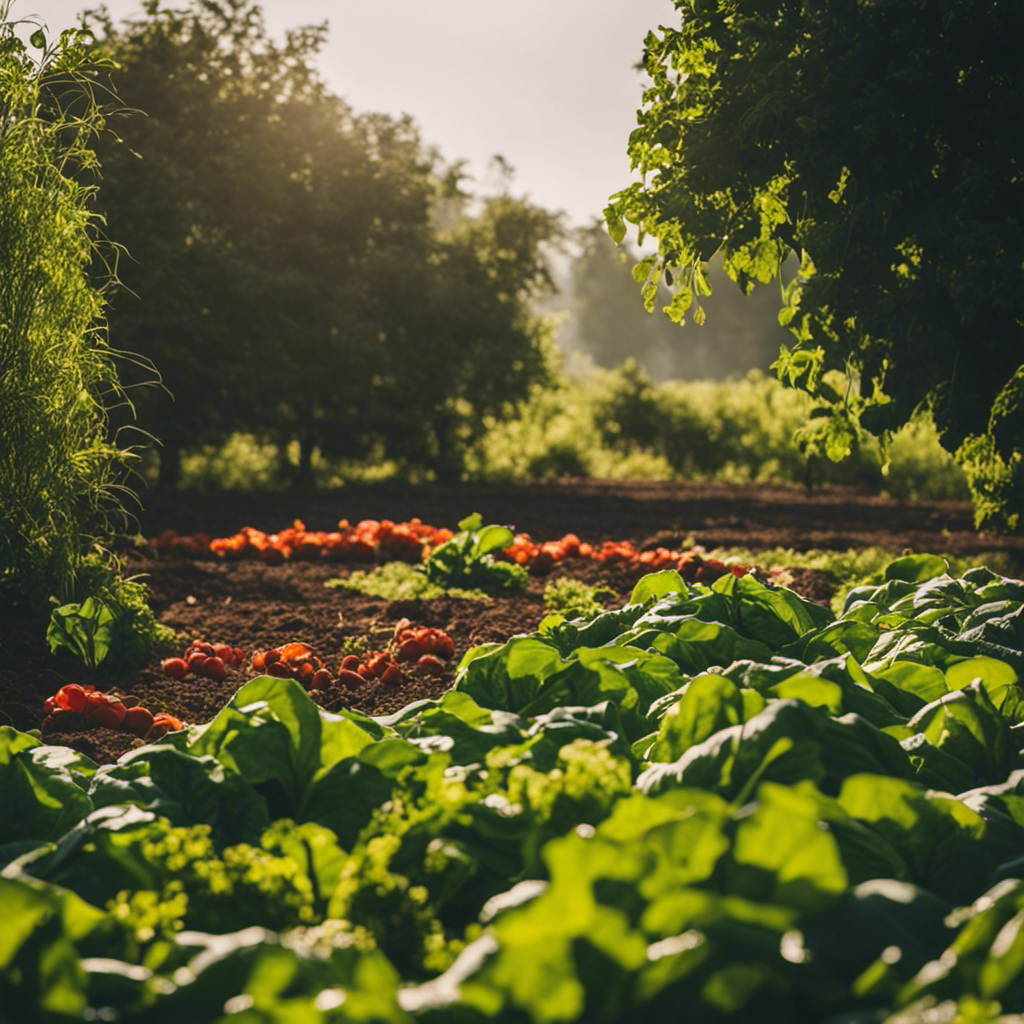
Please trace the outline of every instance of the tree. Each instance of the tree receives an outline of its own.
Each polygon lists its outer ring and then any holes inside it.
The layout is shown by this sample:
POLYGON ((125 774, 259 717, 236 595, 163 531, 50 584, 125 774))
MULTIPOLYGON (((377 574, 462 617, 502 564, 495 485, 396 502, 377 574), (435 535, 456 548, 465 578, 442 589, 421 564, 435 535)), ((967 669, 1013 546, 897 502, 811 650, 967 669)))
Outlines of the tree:
POLYGON ((436 213, 457 188, 458 173, 422 142, 411 119, 358 113, 328 91, 311 66, 326 28, 297 28, 279 45, 266 36, 259 7, 248 0, 195 0, 184 9, 164 9, 151 0, 142 18, 117 25, 96 12, 104 49, 121 65, 112 80, 128 111, 103 158, 105 177, 100 197, 110 236, 127 248, 120 272, 126 287, 114 297, 110 330, 154 358, 172 394, 145 410, 162 442, 161 483, 175 485, 180 450, 240 430, 256 432, 284 447, 298 439, 300 452, 294 483, 312 484, 314 453, 357 458, 376 452, 450 477, 478 423, 523 392, 522 379, 538 377, 542 332, 524 319, 524 297, 538 282, 537 243, 553 230, 554 218, 519 201, 485 207, 480 215, 443 228, 436 213))
MULTIPOLYGON (((97 31, 100 51, 118 62, 109 83, 124 104, 115 133, 105 135, 98 146, 104 174, 98 204, 109 236, 125 250, 118 267, 122 285, 111 295, 110 332, 120 343, 150 356, 162 373, 166 389, 140 397, 140 414, 161 439, 160 484, 176 486, 184 447, 222 440, 231 430, 276 425, 283 408, 295 408, 296 380, 288 365, 309 353, 291 348, 295 332, 286 328, 296 305, 281 294, 305 279, 295 261, 295 237, 307 231, 312 211, 297 209, 309 177, 320 171, 307 156, 334 147, 351 126, 346 107, 327 109, 310 61, 325 36, 321 28, 296 29, 280 46, 266 36, 258 6, 238 0, 168 10, 149 0, 142 17, 115 25, 104 9, 87 13, 88 24, 97 31), (321 130, 299 139, 299 127, 322 129, 332 115, 333 138, 324 139, 321 130), (281 238, 286 223, 292 238, 281 238)), ((324 257, 324 231, 309 239, 324 257)), ((302 264, 314 262, 307 250, 302 264)), ((317 333, 313 322, 304 336, 317 333)))
POLYGON ((24 604, 34 613, 48 613, 48 597, 68 598, 87 550, 104 539, 112 517, 124 512, 117 481, 119 471, 131 462, 132 452, 107 437, 106 422, 111 405, 121 401, 116 359, 103 331, 104 285, 90 278, 90 269, 97 252, 97 218, 92 206, 95 188, 87 182, 97 166, 92 146, 105 113, 94 92, 97 64, 90 59, 88 36, 71 29, 49 44, 41 28, 32 32, 27 47, 18 34, 25 23, 10 20, 10 2, 0 4, 0 496, 0 588, 5 605, 24 604), (61 113, 74 105, 74 115, 61 113))
POLYGON ((1024 279, 1024 241, 1019 126, 1024 109, 1019 44, 1024 35, 1024 7, 1014 0, 679 0, 683 26, 648 34, 644 62, 651 79, 628 148, 642 179, 611 198, 606 214, 613 238, 622 239, 627 221, 658 238, 659 252, 645 263, 644 296, 652 307, 661 277, 676 282, 669 315, 701 319, 707 260, 721 252, 726 270, 744 291, 778 275, 783 257, 792 252, 802 259, 801 274, 789 285, 780 319, 796 336, 775 365, 782 379, 820 398, 820 411, 804 434, 836 459, 848 452, 859 428, 884 437, 923 407, 931 411, 944 448, 957 454, 973 485, 979 526, 1024 527, 1024 279), (841 371, 853 385, 843 388, 829 371, 841 371))

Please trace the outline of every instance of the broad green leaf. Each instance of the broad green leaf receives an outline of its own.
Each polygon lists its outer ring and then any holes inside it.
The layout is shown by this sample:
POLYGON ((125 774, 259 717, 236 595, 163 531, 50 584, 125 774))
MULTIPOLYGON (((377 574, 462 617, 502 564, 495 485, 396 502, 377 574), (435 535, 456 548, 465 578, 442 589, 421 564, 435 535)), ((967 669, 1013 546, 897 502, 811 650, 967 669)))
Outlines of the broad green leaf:
POLYGON ((539 637, 514 637, 501 646, 489 649, 461 667, 455 682, 455 690, 468 694, 480 707, 516 712, 529 704, 536 696, 545 680, 564 668, 566 663, 555 648, 539 637))
POLYGON ((948 564, 941 556, 924 554, 922 555, 906 555, 889 563, 883 571, 885 580, 897 580, 909 583, 922 583, 944 574, 948 571, 948 564))
POLYGON ((846 779, 839 796, 839 803, 849 814, 876 829, 906 861, 912 873, 910 880, 955 903, 967 903, 979 895, 990 873, 1001 861, 1002 849, 988 849, 985 839, 987 825, 982 817, 959 800, 947 794, 925 791, 914 783, 894 778, 860 775, 846 779))
MULTIPOLYGON (((328 715, 313 704, 305 690, 294 680, 263 676, 245 683, 209 724, 192 730, 176 743, 195 756, 209 755, 254 784, 273 781, 279 784, 288 802, 288 810, 277 809, 279 813, 298 818, 307 798, 309 787, 320 770, 357 753, 376 737, 359 723, 366 716, 328 715)), ((380 736, 380 725, 367 720, 375 732, 380 736)))
POLYGON ((656 741, 648 756, 651 761, 674 762, 693 746, 702 742, 720 730, 743 721, 743 701, 738 686, 720 675, 705 674, 692 680, 684 688, 682 697, 662 715, 656 741))
POLYGON ((992 658, 982 656, 956 662, 947 666, 945 672, 946 683, 950 691, 961 689, 978 680, 991 701, 996 707, 1000 707, 1009 691, 1018 686, 1018 675, 1014 668, 1008 664, 992 658))
POLYGON ((759 804, 750 816, 744 818, 737 829, 732 854, 736 869, 735 881, 726 882, 732 890, 753 900, 782 904, 806 912, 819 911, 833 902, 846 888, 847 877, 836 841, 829 831, 820 827, 817 803, 790 787, 763 783, 758 790, 759 804))
POLYGON ((54 749, 43 745, 33 738, 6 726, 0 726, 0 791, 3 795, 3 812, 0 816, 0 844, 15 843, 24 840, 46 840, 58 838, 92 811, 93 805, 86 792, 89 773, 95 772, 96 765, 76 752, 63 748, 54 749))
POLYGON ((14 878, 0 877, 0 904, 3 908, 4 924, 0 931, 0 990, 3 994, 3 1016, 10 1020, 79 1020, 84 1018, 88 1004, 86 975, 75 946, 105 921, 106 914, 83 901, 76 895, 25 876, 14 878))
POLYGON ((800 673, 788 677, 762 692, 764 696, 782 699, 791 698, 799 699, 810 706, 823 709, 834 715, 841 714, 844 710, 843 690, 835 683, 807 673, 800 673))
POLYGON ((481 529, 476 533, 471 551, 472 556, 477 557, 512 546, 515 539, 513 531, 506 526, 496 525, 491 525, 481 529))
POLYGON ((900 689, 927 703, 934 701, 945 695, 949 690, 945 675, 942 670, 933 666, 906 661, 900 661, 874 671, 874 675, 891 683, 900 689))
POLYGON ((993 781, 996 775, 1005 776, 1009 739, 1008 725, 991 702, 980 683, 974 682, 925 706, 907 724, 912 731, 922 733, 934 745, 958 758, 978 773, 979 781, 993 781))
POLYGON ((959 793, 976 786, 978 779, 977 773, 962 760, 949 752, 934 745, 925 735, 919 733, 899 740, 900 744, 909 757, 914 769, 913 778, 921 784, 933 789, 954 793, 959 793))
POLYGON ((704 622, 694 618, 688 618, 672 626, 671 630, 642 630, 636 627, 619 638, 620 643, 649 647, 668 657, 686 674, 696 674, 714 666, 727 667, 739 659, 768 660, 771 656, 771 649, 766 645, 743 635, 731 626, 715 622, 704 622))
POLYGON ((629 601, 629 605, 644 605, 670 594, 681 594, 687 597, 690 593, 690 588, 676 570, 667 569, 645 575, 640 579, 634 587, 629 601))
POLYGON ((132 804, 166 818, 178 826, 202 824, 211 826, 213 839, 220 846, 243 842, 255 843, 269 822, 266 802, 246 779, 227 770, 211 756, 196 757, 167 744, 140 747, 124 756, 115 764, 102 766, 94 775, 89 793, 95 807, 132 804))
POLYGON ((785 589, 771 589, 750 576, 736 577, 730 574, 722 577, 712 585, 712 590, 726 597, 731 602, 730 623, 742 632, 776 650, 796 640, 805 634, 832 621, 831 612, 819 605, 805 601, 793 592, 785 589))

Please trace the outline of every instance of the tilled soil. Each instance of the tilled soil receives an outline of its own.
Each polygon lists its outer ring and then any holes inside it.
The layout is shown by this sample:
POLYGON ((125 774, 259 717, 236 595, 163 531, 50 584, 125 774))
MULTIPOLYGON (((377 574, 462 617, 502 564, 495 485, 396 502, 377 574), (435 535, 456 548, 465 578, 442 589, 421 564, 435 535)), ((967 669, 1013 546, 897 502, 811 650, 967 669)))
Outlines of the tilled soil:
MULTIPOLYGON (((970 528, 970 507, 960 503, 901 503, 841 490, 811 496, 794 489, 585 481, 515 487, 367 487, 309 494, 235 494, 179 495, 151 503, 141 523, 148 537, 170 527, 183 534, 231 535, 247 524, 273 533, 300 516, 310 529, 332 529, 340 518, 419 518, 434 525, 452 527, 469 512, 480 511, 486 521, 510 523, 539 540, 552 540, 572 531, 587 541, 629 540, 639 546, 740 545, 755 549, 782 546, 797 549, 885 546, 897 553, 904 550, 962 553, 996 548, 1024 555, 1024 540, 979 537, 970 528)), ((429 601, 388 601, 323 584, 364 566, 308 562, 269 566, 257 561, 190 560, 130 549, 125 553, 127 574, 144 576, 156 617, 182 634, 179 655, 192 637, 241 647, 247 655, 294 641, 305 643, 334 673, 344 653, 384 650, 399 619, 446 630, 456 645, 456 661, 470 647, 535 629, 544 614, 543 592, 549 581, 567 575, 614 591, 608 607, 620 606, 643 571, 569 559, 543 578, 532 578, 524 595, 483 601, 446 597, 429 601)), ((232 669, 221 683, 192 676, 176 681, 162 674, 157 661, 126 678, 91 677, 80 666, 46 654, 41 637, 28 635, 10 618, 0 628, 0 722, 26 731, 41 727, 43 701, 67 682, 89 682, 133 699, 153 711, 167 711, 193 724, 209 721, 253 671, 232 669)), ((440 677, 409 668, 404 683, 391 687, 375 681, 355 690, 336 689, 316 698, 331 711, 346 705, 376 715, 393 713, 413 700, 441 694, 453 681, 451 670, 440 677)), ((81 723, 46 736, 47 742, 69 745, 104 764, 143 742, 127 733, 81 723)), ((835 585, 824 573, 794 570, 792 588, 811 599, 827 602, 835 585)))

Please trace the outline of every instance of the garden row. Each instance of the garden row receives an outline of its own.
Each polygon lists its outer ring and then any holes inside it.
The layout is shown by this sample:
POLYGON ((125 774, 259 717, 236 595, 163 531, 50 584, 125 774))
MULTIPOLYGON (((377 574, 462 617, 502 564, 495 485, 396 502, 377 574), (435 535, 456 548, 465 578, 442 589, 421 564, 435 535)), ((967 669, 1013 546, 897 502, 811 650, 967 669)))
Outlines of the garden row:
POLYGON ((550 615, 535 632, 473 649, 462 658, 452 690, 385 718, 319 709, 299 679, 268 674, 246 682, 212 722, 163 736, 106 766, 9 728, 0 729, 0 780, 7 804, 0 834, 0 894, 7 923, 0 946, 0 1017, 10 1020, 161 1022, 553 1021, 860 1021, 993 1020, 1024 1007, 1024 692, 1024 583, 977 568, 953 579, 939 558, 918 555, 893 562, 879 583, 852 591, 840 616, 746 575, 690 586, 672 569, 644 576, 626 607, 572 620, 550 615))
MULTIPOLYGON (((254 558, 275 566, 290 560, 317 560, 378 563, 396 560, 417 563, 429 557, 434 550, 454 539, 451 529, 432 527, 415 518, 405 522, 365 519, 353 525, 343 518, 335 531, 309 531, 301 520, 296 519, 292 526, 271 535, 250 526, 227 538, 211 538, 204 534, 182 536, 170 529, 149 540, 149 545, 157 554, 196 558, 254 558)), ((728 565, 717 559, 703 557, 698 551, 673 551, 662 546, 642 551, 628 541, 607 541, 599 545, 582 542, 577 535, 570 533, 555 541, 535 542, 527 533, 502 533, 502 547, 489 543, 487 550, 495 558, 526 568, 532 575, 544 575, 565 559, 583 558, 602 564, 638 566, 652 571, 667 568, 677 569, 688 582, 712 582, 726 573, 745 574, 750 567, 728 565)), ((482 519, 475 514, 459 523, 461 533, 481 531, 482 519)), ((485 529, 507 531, 506 527, 492 526, 485 529)))

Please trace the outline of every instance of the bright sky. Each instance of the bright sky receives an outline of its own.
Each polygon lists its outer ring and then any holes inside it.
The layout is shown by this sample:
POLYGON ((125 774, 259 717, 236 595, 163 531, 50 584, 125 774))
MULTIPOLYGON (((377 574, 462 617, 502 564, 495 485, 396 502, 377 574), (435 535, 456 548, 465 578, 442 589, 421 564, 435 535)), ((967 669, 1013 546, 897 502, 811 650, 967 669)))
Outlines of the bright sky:
MULTIPOLYGON (((642 77, 635 69, 647 31, 661 24, 678 25, 680 19, 671 0, 265 0, 262 5, 269 31, 279 39, 286 28, 329 20, 330 34, 320 68, 330 87, 358 110, 412 115, 427 143, 438 147, 446 160, 467 159, 469 173, 483 181, 491 155, 500 154, 516 171, 512 190, 551 210, 565 210, 575 225, 600 216, 609 195, 631 182, 626 146, 641 96, 642 77)), ((53 32, 77 23, 77 11, 98 4, 72 0, 15 0, 12 16, 39 15, 53 32)), ((139 12, 142 0, 106 0, 115 20, 139 12)))

